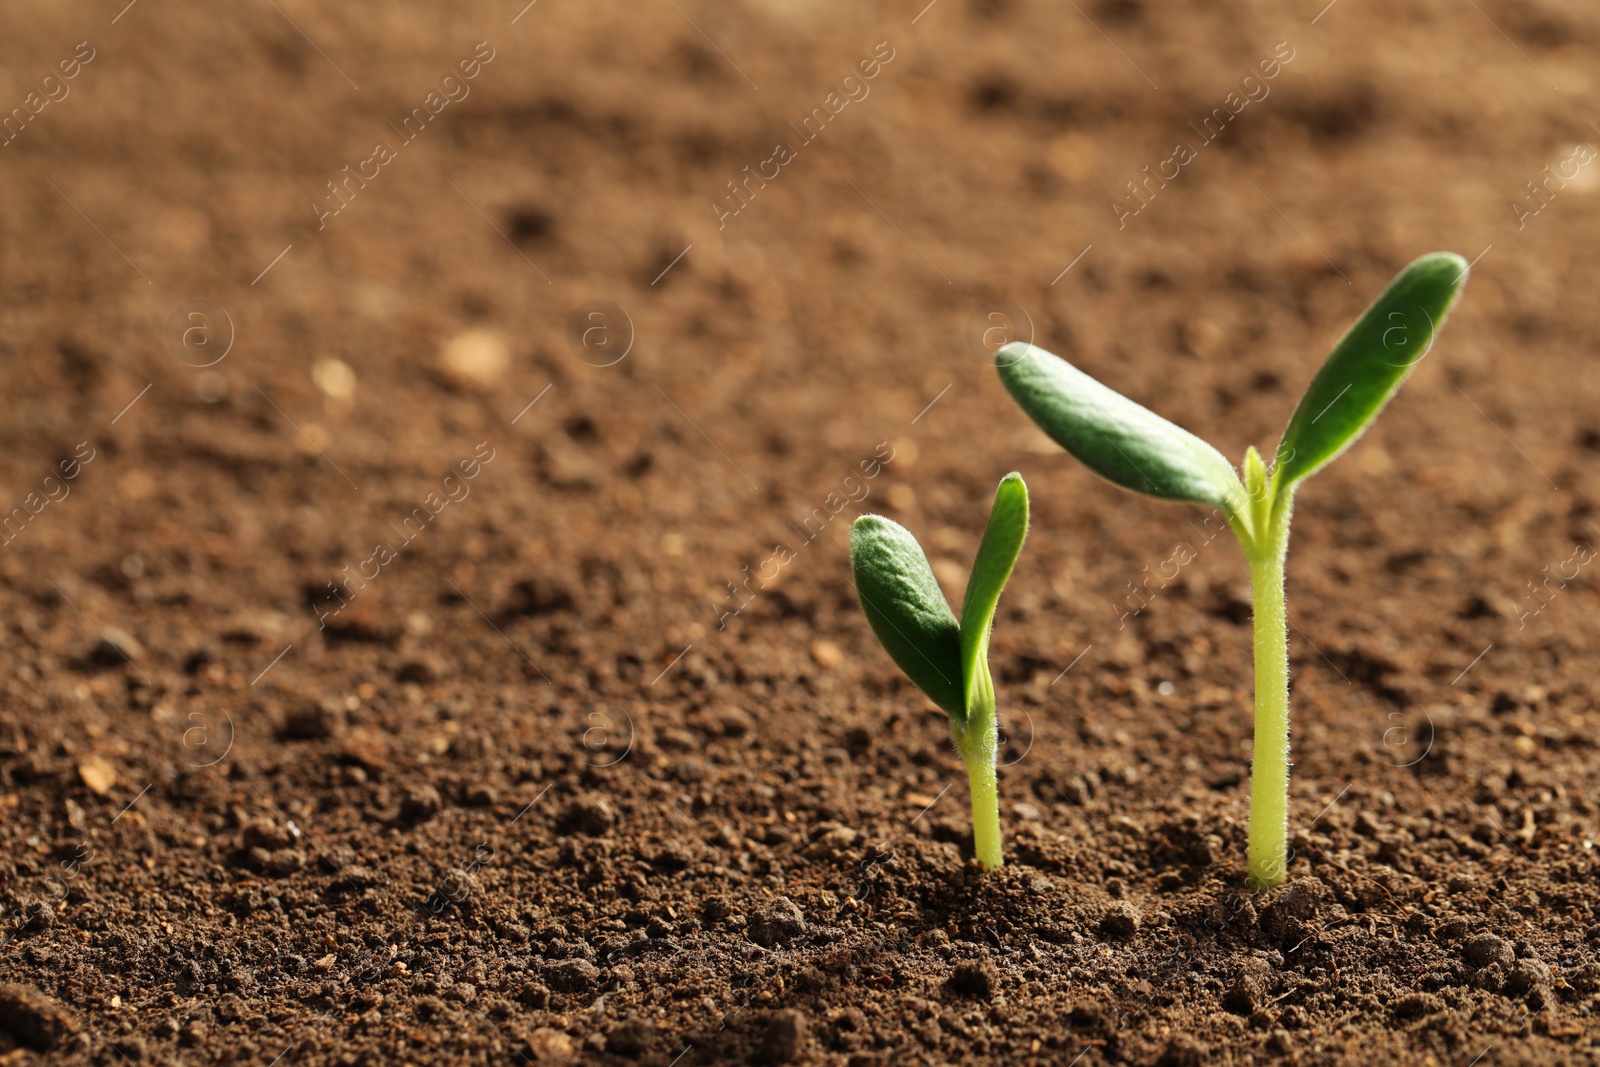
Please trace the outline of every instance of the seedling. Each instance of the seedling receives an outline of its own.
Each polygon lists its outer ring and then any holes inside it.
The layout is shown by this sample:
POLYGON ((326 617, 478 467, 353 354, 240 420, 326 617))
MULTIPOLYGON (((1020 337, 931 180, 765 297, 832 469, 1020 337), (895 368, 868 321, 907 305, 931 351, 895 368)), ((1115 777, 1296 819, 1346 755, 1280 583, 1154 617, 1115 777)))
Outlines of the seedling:
POLYGON ((988 663, 990 633, 999 598, 1019 555, 1028 527, 1028 493, 1020 474, 1010 473, 1000 483, 967 585, 959 622, 951 610, 915 537, 902 526, 882 516, 868 515, 856 519, 851 532, 851 553, 856 585, 863 611, 881 644, 909 678, 949 716, 955 745, 966 767, 971 794, 975 854, 986 869, 1003 865, 996 775, 998 739, 995 690, 988 663))
POLYGON ((1270 474, 1254 446, 1245 453, 1242 481, 1222 454, 1204 441, 1119 394, 1046 351, 1020 342, 1002 347, 997 354, 1001 378, 1017 403, 1049 436, 1093 470, 1121 486, 1158 497, 1211 505, 1223 511, 1249 564, 1254 610, 1255 732, 1247 864, 1251 884, 1264 889, 1280 883, 1286 875, 1289 756, 1288 657, 1284 569, 1293 496, 1297 485, 1339 455, 1364 431, 1428 350, 1464 283, 1469 265, 1460 256, 1437 252, 1418 259, 1403 270, 1336 345, 1299 402, 1280 441, 1270 474))

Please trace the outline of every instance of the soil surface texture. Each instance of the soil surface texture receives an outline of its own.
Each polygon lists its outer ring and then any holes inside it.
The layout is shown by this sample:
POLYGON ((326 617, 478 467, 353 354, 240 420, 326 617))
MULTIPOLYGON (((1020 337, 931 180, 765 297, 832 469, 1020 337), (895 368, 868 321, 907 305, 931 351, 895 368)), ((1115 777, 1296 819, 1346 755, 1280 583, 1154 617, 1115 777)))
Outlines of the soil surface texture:
POLYGON ((0 638, 0 1064, 678 1064, 1592 1065, 1600 1062, 1600 569, 1600 303, 1600 9, 1576 0, 1336 2, 678 0, 226 5, 119 1, 13 7, 0 38, 0 638), (1300 492, 1288 567, 1293 713, 1291 878, 1272 894, 1244 887, 1252 699, 1249 585, 1239 549, 1202 510, 1123 493, 1050 444, 1008 400, 988 354, 996 339, 1031 338, 1222 448, 1269 450, 1326 351, 1400 266, 1434 249, 1476 261, 1457 314, 1376 426, 1300 492), (994 629, 1006 866, 986 874, 972 859, 967 787, 944 716, 901 676, 870 634, 849 580, 848 522, 877 511, 914 530, 956 600, 999 478, 1018 469, 1032 488, 1034 525, 994 629))

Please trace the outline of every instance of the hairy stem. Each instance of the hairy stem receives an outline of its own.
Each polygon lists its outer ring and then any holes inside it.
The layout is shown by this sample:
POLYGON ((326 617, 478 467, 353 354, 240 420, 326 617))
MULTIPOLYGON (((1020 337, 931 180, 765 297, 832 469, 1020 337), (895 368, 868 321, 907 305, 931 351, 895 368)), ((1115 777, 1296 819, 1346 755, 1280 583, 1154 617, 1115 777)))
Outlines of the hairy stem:
POLYGON ((1288 494, 1282 495, 1265 517, 1260 539, 1247 548, 1252 586, 1255 682, 1255 722, 1247 860, 1249 883, 1258 888, 1272 888, 1285 879, 1289 860, 1287 842, 1290 760, 1287 621, 1285 587, 1285 568, 1290 506, 1288 494))
POLYGON ((998 733, 995 696, 991 677, 985 664, 965 722, 954 730, 955 741, 968 773, 973 819, 974 854, 986 869, 994 869, 1003 865, 1000 822, 998 809, 997 764, 998 733))

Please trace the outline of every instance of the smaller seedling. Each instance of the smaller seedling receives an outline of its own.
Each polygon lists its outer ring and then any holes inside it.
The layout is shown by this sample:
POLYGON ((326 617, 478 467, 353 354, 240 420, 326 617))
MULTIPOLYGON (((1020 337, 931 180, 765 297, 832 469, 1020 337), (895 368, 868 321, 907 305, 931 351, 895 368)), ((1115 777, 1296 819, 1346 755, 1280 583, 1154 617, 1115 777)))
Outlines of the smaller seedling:
POLYGON ((955 745, 966 767, 970 784, 976 857, 988 869, 1003 865, 996 774, 998 739, 995 690, 988 663, 989 639, 998 600, 1020 553, 1028 525, 1028 493, 1020 474, 1010 473, 1001 482, 967 583, 960 621, 953 614, 915 537, 901 525, 878 515, 858 517, 851 530, 851 555, 857 590, 864 613, 882 645, 907 676, 950 717, 955 745))
POLYGON ((1248 561, 1253 593, 1255 681, 1255 727, 1247 862, 1250 881, 1258 887, 1274 887, 1286 875, 1289 762, 1288 665, 1285 564, 1293 496, 1297 485, 1343 452, 1375 418, 1430 347, 1465 282, 1469 264, 1458 255, 1439 252, 1419 258, 1404 269, 1335 346, 1297 405, 1281 438, 1270 473, 1254 446, 1245 453, 1242 481, 1223 455, 1210 445, 1041 349, 1017 342, 999 349, 1000 376, 1016 402, 1049 436, 1097 473, 1121 486, 1153 496, 1214 506, 1224 513, 1248 561))

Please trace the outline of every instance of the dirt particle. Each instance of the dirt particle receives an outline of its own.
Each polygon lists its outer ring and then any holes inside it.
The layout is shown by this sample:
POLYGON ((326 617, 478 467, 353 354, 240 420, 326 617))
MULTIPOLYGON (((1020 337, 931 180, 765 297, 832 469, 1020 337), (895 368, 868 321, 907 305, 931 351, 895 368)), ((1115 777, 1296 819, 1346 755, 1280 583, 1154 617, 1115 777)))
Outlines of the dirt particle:
POLYGON ((770 948, 786 943, 803 935, 806 929, 805 918, 800 908, 788 897, 780 896, 756 912, 749 923, 749 937, 758 944, 770 948))
POLYGON ((1105 1030, 1114 1025, 1114 1014, 1103 1004, 1097 1001, 1082 1000, 1074 1003, 1070 1009, 1068 1017, 1072 1025, 1077 1028, 1097 1031, 1105 1030))
POLYGON ((812 843, 806 847, 803 853, 807 859, 823 860, 843 855, 856 844, 860 837, 859 832, 849 827, 834 823, 820 826, 812 843))
POLYGON ((757 728, 754 716, 744 709, 734 705, 722 705, 691 714, 689 718, 690 724, 714 736, 719 735, 731 738, 743 738, 753 734, 757 728))
POLYGON ((39 1051, 50 1051, 61 1046, 79 1030, 78 1023, 70 1011, 33 987, 15 984, 0 985, 0 1028, 9 1032, 22 1044, 39 1051))
POLYGON ((279 733, 282 738, 289 740, 319 740, 333 737, 342 732, 345 720, 345 712, 343 706, 334 700, 327 698, 289 709, 285 714, 279 733))
POLYGON ((1274 895, 1269 903, 1261 910, 1258 922, 1261 930, 1267 937, 1283 942, 1302 940, 1306 934, 1306 921, 1314 916, 1327 891, 1326 886, 1316 878, 1305 878, 1294 882, 1274 895))
POLYGON ((599 837, 609 831, 616 823, 616 815, 609 803, 603 798, 591 795, 575 799, 566 806, 560 821, 560 828, 566 832, 572 832, 599 837))
POLYGON ((401 663, 396 672, 396 679, 403 683, 408 682, 424 685, 433 683, 445 675, 447 671, 443 660, 438 657, 425 655, 408 659, 401 663))
POLYGON ((381 736, 364 731, 358 736, 352 736, 341 745, 340 758, 369 775, 379 775, 387 768, 389 755, 388 744, 381 736))
POLYGON ((1207 1046, 1186 1035, 1180 1035, 1169 1040, 1161 1056, 1156 1062, 1156 1067, 1202 1067, 1207 1061, 1210 1050, 1207 1046))
POLYGON ((1393 1009, 1397 1019, 1417 1019, 1443 1011, 1447 1005, 1437 996, 1429 993, 1411 992, 1402 996, 1395 1001, 1393 1009))
POLYGON ((120 1056, 130 1062, 138 1063, 144 1060, 147 1054, 147 1045, 143 1038, 137 1035, 124 1035, 114 1039, 109 1046, 120 1056))
POLYGON ((957 963, 946 982, 946 989, 955 996, 986 1000, 992 999, 998 987, 998 974, 993 965, 987 961, 968 960, 957 963))
POLYGON ((1263 990, 1260 981, 1250 974, 1241 974, 1235 979, 1226 992, 1223 999, 1223 1006, 1228 1011, 1241 1016, 1250 1016, 1264 1005, 1263 990))
POLYGON ((636 1016, 631 1016, 611 1026, 607 1033, 605 1047, 607 1052, 630 1057, 637 1057, 649 1051, 654 1042, 655 1032, 653 1027, 646 1021, 636 1016))
POLYGON ((1468 941, 1464 947, 1464 957, 1471 966, 1480 969, 1496 963, 1504 969, 1510 968, 1515 961, 1514 947, 1508 941, 1493 934, 1484 933, 1475 936, 1468 941))
POLYGON ((1101 918, 1099 930, 1103 937, 1121 940, 1129 939, 1137 933, 1140 923, 1138 912, 1128 903, 1117 903, 1108 908, 1101 918))
POLYGON ((1508 974, 1504 988, 1506 993, 1515 996, 1523 996, 1537 989, 1550 986, 1553 976, 1550 967, 1541 961, 1533 958, 1527 958, 1516 962, 1508 974))
POLYGON ((1469 985, 1475 988, 1491 992, 1499 992, 1504 984, 1506 977, 1506 968, 1496 962, 1492 962, 1473 972, 1469 979, 1469 985))
POLYGON ((701 906, 701 918, 708 923, 717 923, 725 920, 737 913, 737 906, 724 894, 714 894, 705 898, 701 906))
POLYGON ((306 866, 307 858, 305 854, 295 849, 281 849, 271 853, 269 860, 264 869, 265 873, 272 877, 285 877, 301 870, 306 866))
POLYGON ((431 785, 421 785, 408 791, 400 803, 400 816, 408 822, 415 823, 425 822, 438 814, 442 806, 442 798, 438 790, 431 785))
POLYGON ((245 849, 260 848, 269 851, 292 847, 293 838, 286 827, 268 819, 250 819, 241 827, 240 846, 245 849))
POLYGON ((594 964, 582 959, 569 959, 551 968, 547 973, 547 985, 553 990, 565 993, 576 994, 588 991, 599 977, 599 970, 594 964))
POLYGON ((798 1056, 804 1047, 808 1037, 809 1025, 806 1015, 799 1010, 785 1009, 774 1013, 769 1017, 760 1047, 761 1056, 765 1062, 778 1064, 790 1062, 798 1056))

